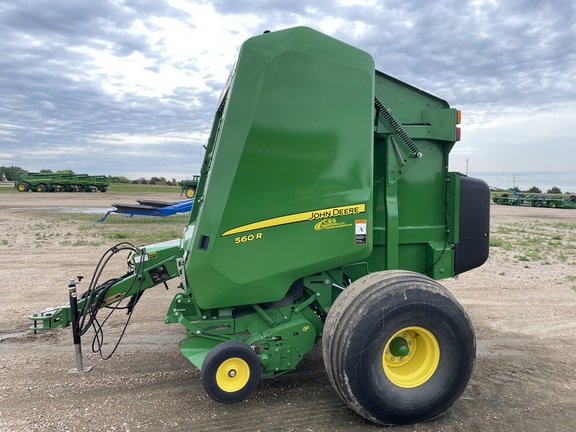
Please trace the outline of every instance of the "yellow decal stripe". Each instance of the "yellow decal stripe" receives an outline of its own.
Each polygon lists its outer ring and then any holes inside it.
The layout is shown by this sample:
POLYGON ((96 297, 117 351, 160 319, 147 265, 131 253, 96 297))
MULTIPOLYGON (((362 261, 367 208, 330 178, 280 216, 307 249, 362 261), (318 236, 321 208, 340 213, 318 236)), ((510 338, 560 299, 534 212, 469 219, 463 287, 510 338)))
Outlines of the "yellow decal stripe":
POLYGON ((365 204, 355 204, 357 205, 352 205, 315 210, 278 217, 252 223, 228 230, 221 235, 222 237, 241 233, 249 231, 284 225, 293 223, 316 220, 334 217, 359 214, 365 212, 365 204))

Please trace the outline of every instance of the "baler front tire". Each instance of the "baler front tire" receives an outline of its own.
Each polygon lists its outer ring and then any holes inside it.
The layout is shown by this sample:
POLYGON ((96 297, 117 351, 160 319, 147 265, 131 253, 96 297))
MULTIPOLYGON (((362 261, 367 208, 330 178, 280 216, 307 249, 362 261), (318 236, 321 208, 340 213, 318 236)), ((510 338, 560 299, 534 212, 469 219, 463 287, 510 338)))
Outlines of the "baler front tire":
POLYGON ((353 283, 336 299, 327 317, 323 334, 323 358, 330 381, 343 400, 356 412, 371 421, 383 425, 401 425, 430 420, 444 413, 463 393, 473 370, 476 348, 474 332, 467 314, 448 291, 438 283, 421 274, 403 271, 387 271, 366 276, 353 283))
POLYGON ((201 371, 201 378, 205 389, 209 396, 220 403, 229 404, 239 402, 247 398, 258 385, 261 369, 260 359, 253 349, 246 344, 236 341, 227 341, 219 344, 210 351, 204 360, 201 371))

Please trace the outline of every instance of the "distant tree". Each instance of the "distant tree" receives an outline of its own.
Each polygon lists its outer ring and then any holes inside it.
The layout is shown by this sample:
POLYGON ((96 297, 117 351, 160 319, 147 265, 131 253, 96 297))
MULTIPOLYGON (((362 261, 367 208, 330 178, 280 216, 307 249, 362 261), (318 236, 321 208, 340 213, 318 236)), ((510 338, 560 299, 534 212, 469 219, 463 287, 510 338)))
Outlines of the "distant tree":
POLYGON ((166 183, 167 186, 172 186, 172 183, 169 179, 166 183))
POLYGON ((150 182, 150 184, 157 184, 161 182, 160 178, 156 177, 151 177, 150 182))
POLYGON ((535 193, 539 194, 542 193, 541 189, 535 186, 532 187, 528 190, 526 191, 529 193, 535 193))
POLYGON ((42 169, 38 172, 43 173, 52 173, 52 170, 48 169, 42 169))
POLYGON ((172 182, 171 180, 172 185, 176 186, 178 185, 178 181, 174 178, 172 178, 172 182))
POLYGON ((547 193, 552 194, 562 194, 561 189, 555 186, 547 190, 547 193))
POLYGON ((61 173, 74 174, 76 173, 72 170, 68 169, 63 169, 65 170, 59 170, 55 172, 57 173, 61 173))
POLYGON ((27 171, 22 168, 17 166, 0 166, 0 171, 4 173, 7 179, 7 181, 15 181, 18 177, 20 173, 25 171, 27 171))
POLYGON ((130 183, 130 180, 127 178, 123 176, 115 176, 117 177, 112 177, 112 183, 121 183, 126 184, 130 183))
POLYGON ((145 178, 141 177, 139 180, 140 185, 141 184, 145 184, 144 185, 148 184, 148 182, 145 178))
POLYGON ((521 192, 519 188, 519 186, 518 188, 517 186, 508 190, 516 192, 521 192))
POLYGON ((141 182, 138 180, 134 180, 130 183, 134 184, 138 184, 141 182))

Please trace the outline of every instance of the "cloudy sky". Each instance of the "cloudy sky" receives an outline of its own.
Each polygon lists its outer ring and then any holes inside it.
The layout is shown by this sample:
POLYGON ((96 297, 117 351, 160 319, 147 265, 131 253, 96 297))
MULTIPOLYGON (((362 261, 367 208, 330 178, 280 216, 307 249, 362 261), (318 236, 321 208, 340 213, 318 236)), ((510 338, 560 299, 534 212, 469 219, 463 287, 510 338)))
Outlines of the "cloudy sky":
POLYGON ((576 7, 575 1, 531 0, 318 0, 314 1, 286 0, 13 0, 0 2, 0 165, 19 166, 30 171, 67 169, 90 174, 122 175, 131 178, 159 176, 181 180, 197 173, 218 98, 243 40, 268 30, 307 25, 365 50, 373 55, 378 69, 440 97, 463 111, 462 138, 452 152, 450 169, 485 179, 492 186, 548 189, 553 186, 576 193, 576 7))

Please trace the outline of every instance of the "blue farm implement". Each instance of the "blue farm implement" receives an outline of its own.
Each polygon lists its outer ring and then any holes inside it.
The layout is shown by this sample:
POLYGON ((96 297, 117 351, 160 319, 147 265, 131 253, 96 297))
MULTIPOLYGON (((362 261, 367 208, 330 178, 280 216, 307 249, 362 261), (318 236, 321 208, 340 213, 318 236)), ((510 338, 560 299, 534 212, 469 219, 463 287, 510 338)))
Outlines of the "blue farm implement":
POLYGON ((120 214, 125 214, 131 217, 135 215, 164 217, 173 215, 179 213, 185 213, 190 212, 194 201, 194 199, 188 199, 186 200, 171 202, 144 200, 137 200, 138 204, 112 204, 115 209, 108 211, 104 217, 98 220, 98 222, 104 222, 109 215, 113 213, 120 214))

